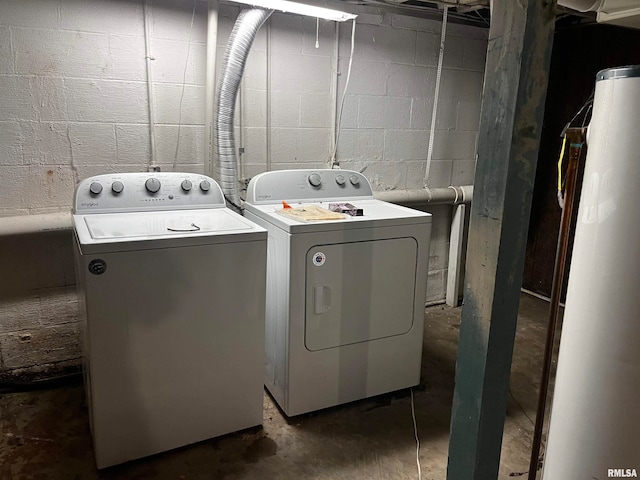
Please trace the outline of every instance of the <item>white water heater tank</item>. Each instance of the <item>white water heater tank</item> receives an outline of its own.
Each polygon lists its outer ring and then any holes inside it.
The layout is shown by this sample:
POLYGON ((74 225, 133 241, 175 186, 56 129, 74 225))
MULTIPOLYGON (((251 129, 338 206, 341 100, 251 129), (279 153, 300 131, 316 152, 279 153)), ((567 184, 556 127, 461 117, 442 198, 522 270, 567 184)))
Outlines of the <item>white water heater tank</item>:
POLYGON ((635 196, 640 190, 640 149, 637 144, 640 131, 640 65, 603 70, 597 74, 593 113, 588 135, 588 148, 571 265, 548 440, 544 462, 544 480, 603 479, 614 477, 635 477, 640 474, 640 212, 635 196))

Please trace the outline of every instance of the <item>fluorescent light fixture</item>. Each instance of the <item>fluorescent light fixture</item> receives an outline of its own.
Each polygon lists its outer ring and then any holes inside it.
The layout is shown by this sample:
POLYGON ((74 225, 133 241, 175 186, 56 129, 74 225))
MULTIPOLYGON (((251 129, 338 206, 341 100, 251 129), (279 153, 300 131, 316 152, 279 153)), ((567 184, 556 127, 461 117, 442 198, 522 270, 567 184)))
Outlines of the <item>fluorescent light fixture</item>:
POLYGON ((356 19, 357 15, 352 14, 330 9, 284 0, 233 0, 234 2, 271 10, 276 10, 288 13, 294 13, 307 16, 329 20, 342 22, 347 20, 356 19))

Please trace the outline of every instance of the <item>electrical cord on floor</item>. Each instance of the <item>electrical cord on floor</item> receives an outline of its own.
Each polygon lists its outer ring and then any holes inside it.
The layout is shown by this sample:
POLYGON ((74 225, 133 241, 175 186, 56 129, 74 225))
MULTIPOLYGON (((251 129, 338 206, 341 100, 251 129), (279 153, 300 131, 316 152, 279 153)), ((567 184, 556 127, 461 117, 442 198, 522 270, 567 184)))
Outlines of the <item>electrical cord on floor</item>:
POLYGON ((411 406, 411 410, 414 429, 414 433, 416 442, 416 460, 418 472, 418 480, 421 480, 421 468, 419 454, 420 444, 417 427, 415 412, 414 399, 413 390, 414 389, 410 388, 411 406))
POLYGON ((55 388, 76 384, 82 382, 82 371, 57 376, 33 380, 0 380, 0 394, 16 393, 55 388))

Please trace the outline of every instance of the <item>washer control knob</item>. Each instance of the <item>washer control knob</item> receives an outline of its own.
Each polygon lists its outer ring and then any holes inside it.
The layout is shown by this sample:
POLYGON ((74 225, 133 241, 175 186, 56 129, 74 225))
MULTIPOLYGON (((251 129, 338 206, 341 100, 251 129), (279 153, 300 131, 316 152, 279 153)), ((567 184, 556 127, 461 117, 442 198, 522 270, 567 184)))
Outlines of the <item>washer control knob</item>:
POLYGON ((321 176, 317 173, 311 173, 308 177, 308 181, 310 185, 317 188, 321 185, 321 176))
POLYGON ((102 191, 103 189, 102 185, 98 182, 92 182, 90 185, 89 189, 91 194, 95 195, 99 195, 102 191))
POLYGON ((355 186, 359 185, 360 181, 358 176, 356 175, 351 175, 349 178, 351 184, 355 186))
POLYGON ((210 187, 211 187, 210 182, 206 180, 202 180, 200 183, 200 189, 204 192, 205 192, 209 191, 210 187))
POLYGON ((160 181, 155 178, 150 178, 146 180, 145 185, 146 190, 151 193, 157 193, 160 189, 161 185, 160 181))
POLYGON ((186 179, 182 181, 181 186, 182 190, 186 192, 190 191, 192 187, 192 183, 190 180, 186 179))
POLYGON ((343 175, 337 175, 335 179, 336 183, 341 186, 345 184, 345 179, 343 175))
POLYGON ((124 185, 122 182, 118 181, 114 181, 111 186, 112 192, 116 194, 120 194, 124 189, 124 185))

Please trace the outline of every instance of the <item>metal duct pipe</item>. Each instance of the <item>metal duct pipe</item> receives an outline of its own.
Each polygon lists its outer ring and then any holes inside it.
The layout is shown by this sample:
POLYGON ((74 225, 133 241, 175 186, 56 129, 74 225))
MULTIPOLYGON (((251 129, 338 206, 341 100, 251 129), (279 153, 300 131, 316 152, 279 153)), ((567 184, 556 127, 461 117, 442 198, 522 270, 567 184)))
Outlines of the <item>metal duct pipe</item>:
POLYGON ((219 85, 216 109, 215 134, 218 159, 218 175, 222 189, 226 197, 232 204, 239 205, 238 178, 237 160, 234 131, 234 119, 236 99, 248 55, 255 36, 260 28, 274 11, 257 8, 243 10, 238 17, 229 38, 223 60, 219 85))
POLYGON ((473 184, 466 186, 450 186, 446 188, 430 188, 402 190, 392 190, 388 191, 374 192, 374 198, 392 203, 409 205, 412 204, 451 204, 453 205, 471 202, 473 195, 473 184))

